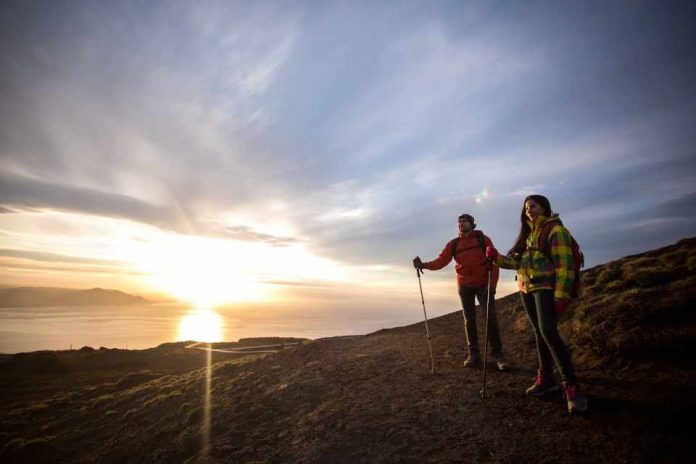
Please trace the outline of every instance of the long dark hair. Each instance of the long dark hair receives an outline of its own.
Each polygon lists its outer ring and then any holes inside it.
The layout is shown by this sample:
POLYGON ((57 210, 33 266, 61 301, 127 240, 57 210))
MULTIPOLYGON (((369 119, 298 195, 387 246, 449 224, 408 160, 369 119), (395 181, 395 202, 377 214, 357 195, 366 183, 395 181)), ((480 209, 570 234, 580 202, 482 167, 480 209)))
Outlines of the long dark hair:
POLYGON ((527 222, 527 218, 525 208, 527 201, 531 200, 541 205, 544 210, 543 215, 549 217, 553 214, 549 200, 545 196, 534 194, 526 197, 523 203, 520 219, 521 224, 520 231, 513 247, 509 250, 508 254, 520 254, 524 252, 526 245, 526 241, 531 231, 531 229, 527 222))

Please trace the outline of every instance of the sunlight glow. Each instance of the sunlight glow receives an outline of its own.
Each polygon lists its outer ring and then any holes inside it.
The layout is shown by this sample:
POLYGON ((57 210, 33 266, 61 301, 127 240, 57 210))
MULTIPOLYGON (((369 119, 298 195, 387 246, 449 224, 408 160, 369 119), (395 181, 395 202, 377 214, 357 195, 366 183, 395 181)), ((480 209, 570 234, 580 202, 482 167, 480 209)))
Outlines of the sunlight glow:
POLYGON ((336 281, 345 277, 345 273, 337 264, 309 253, 302 245, 274 246, 264 242, 214 239, 201 237, 167 234, 137 245, 127 253, 138 266, 139 270, 146 274, 151 285, 180 299, 191 302, 198 307, 211 307, 227 303, 270 301, 278 286, 277 282, 301 282, 306 280, 336 281))
MULTIPOLYGON (((6 248, 24 250, 28 253, 39 253, 51 266, 30 259, 2 257, 2 264, 10 266, 8 274, 14 282, 29 286, 39 279, 54 286, 77 287, 83 285, 84 277, 89 272, 91 285, 107 288, 115 287, 127 292, 146 293, 170 296, 199 308, 213 308, 226 304, 284 301, 293 289, 308 285, 330 287, 339 282, 365 281, 365 270, 316 255, 311 249, 310 244, 287 224, 260 222, 251 217, 248 222, 240 223, 245 217, 240 213, 236 222, 223 218, 223 223, 233 228, 251 231, 245 239, 207 237, 177 233, 125 220, 47 210, 14 213, 14 220, 3 229, 6 248), (264 237, 288 238, 274 241, 264 237)), ((383 281, 381 273, 373 281, 383 281)))
POLYGON ((223 341, 222 326, 222 319, 218 314, 212 311, 204 310, 200 310, 196 312, 185 316, 180 320, 178 339, 180 341, 192 341, 212 343, 223 341))

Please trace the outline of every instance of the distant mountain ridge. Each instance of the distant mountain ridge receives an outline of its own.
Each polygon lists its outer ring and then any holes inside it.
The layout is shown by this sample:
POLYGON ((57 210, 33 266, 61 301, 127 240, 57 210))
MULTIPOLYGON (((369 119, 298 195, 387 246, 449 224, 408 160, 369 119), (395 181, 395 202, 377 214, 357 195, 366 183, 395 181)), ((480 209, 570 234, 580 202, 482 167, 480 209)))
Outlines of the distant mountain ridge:
POLYGON ((75 289, 40 287, 18 287, 14 288, 0 288, 0 307, 36 307, 61 306, 115 305, 119 306, 131 305, 150 304, 150 301, 142 297, 132 295, 116 290, 98 288, 86 289, 75 289))

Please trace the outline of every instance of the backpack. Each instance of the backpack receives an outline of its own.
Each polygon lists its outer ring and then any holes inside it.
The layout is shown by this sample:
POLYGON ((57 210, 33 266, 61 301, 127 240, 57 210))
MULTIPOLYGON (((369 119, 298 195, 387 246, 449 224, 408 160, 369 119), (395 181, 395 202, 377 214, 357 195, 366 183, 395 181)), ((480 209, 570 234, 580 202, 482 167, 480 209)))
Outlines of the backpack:
MULTIPOLYGON (((470 247, 462 249, 457 251, 459 241, 459 237, 456 237, 452 242, 450 247, 450 251, 453 259, 455 259, 456 252, 460 252, 471 249, 476 247, 470 247)), ((483 233, 478 233, 477 238, 479 246, 483 252, 485 257, 486 246, 485 237, 483 233)))
MULTIPOLYGON (((571 293, 571 298, 577 298, 581 295, 582 289, 582 284, 580 276, 580 270, 584 265, 584 256, 580 249, 579 245, 571 233, 570 238, 570 245, 573 258, 573 264, 574 278, 573 287, 571 293)), ((539 246, 538 250, 542 252, 550 262, 551 261, 550 244, 548 238, 553 227, 559 223, 553 222, 544 225, 540 232, 538 243, 539 246)))

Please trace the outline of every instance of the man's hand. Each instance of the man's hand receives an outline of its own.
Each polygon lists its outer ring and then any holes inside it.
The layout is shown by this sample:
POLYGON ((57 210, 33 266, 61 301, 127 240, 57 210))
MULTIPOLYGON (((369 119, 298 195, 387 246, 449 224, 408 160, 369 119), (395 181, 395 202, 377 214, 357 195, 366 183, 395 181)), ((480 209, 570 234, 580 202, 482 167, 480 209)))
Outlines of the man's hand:
POLYGON ((421 270, 423 269, 423 264, 420 258, 421 257, 416 256, 413 260, 413 264, 416 269, 421 270))
POLYGON ((487 258, 492 260, 496 260, 499 255, 499 254, 495 247, 491 246, 487 246, 485 254, 487 258))

